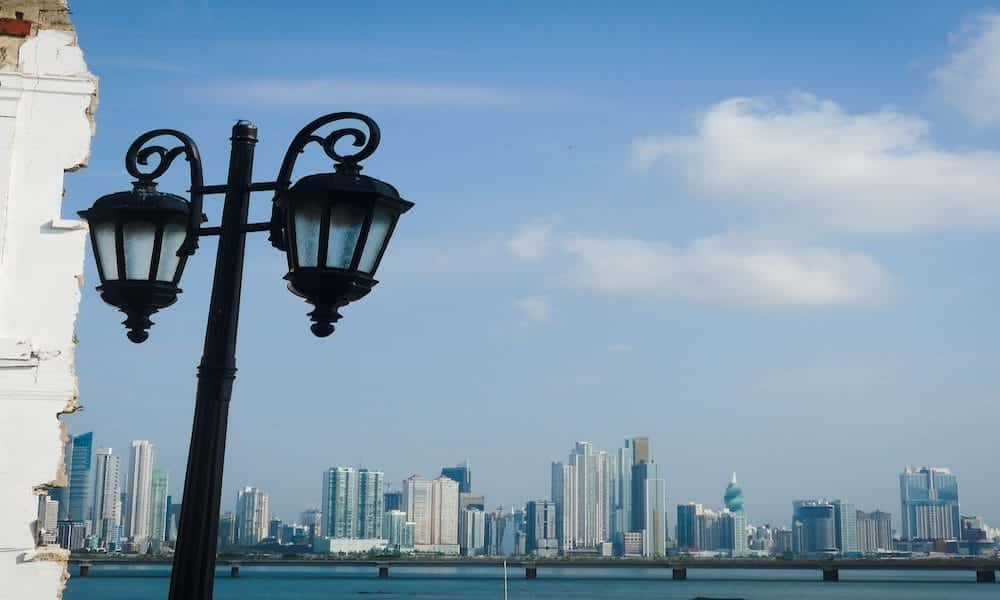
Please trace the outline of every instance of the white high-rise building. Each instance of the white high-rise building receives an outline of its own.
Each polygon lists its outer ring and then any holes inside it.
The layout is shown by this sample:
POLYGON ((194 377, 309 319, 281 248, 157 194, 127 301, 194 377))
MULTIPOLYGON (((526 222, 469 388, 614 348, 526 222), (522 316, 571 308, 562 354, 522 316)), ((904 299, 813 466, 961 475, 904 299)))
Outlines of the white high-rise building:
POLYGON ((486 512, 476 509, 467 509, 462 512, 459 525, 459 542, 462 555, 475 556, 484 554, 485 548, 486 512))
POLYGON ((121 532, 121 462, 120 457, 113 454, 111 448, 98 448, 95 455, 94 471, 95 487, 93 497, 93 513, 91 518, 93 523, 94 533, 97 537, 100 545, 105 548, 117 548, 120 540, 121 532))
POLYGON ((416 475, 414 475, 403 481, 402 490, 403 494, 402 503, 409 520, 414 523, 414 545, 431 545, 432 520, 431 499, 431 482, 416 475))
POLYGON ((401 551, 405 550, 412 549, 412 540, 407 540, 407 516, 405 512, 400 510, 392 510, 385 513, 383 519, 383 531, 388 543, 390 550, 397 550, 401 551))
POLYGON ((358 514, 357 537, 365 539, 383 539, 384 488, 384 473, 379 471, 360 469, 358 473, 358 514))
POLYGON ((48 545, 57 543, 58 531, 58 520, 59 502, 46 495, 39 497, 37 542, 41 545, 48 545))
POLYGON ((615 460, 605 451, 600 451, 595 456, 597 496, 597 505, 596 509, 597 515, 597 533, 596 537, 598 541, 608 541, 612 539, 612 513, 613 483, 616 477, 615 460))
POLYGON ((458 539, 459 483, 447 477, 441 476, 431 481, 431 545, 458 545, 458 539))
POLYGON ((327 470, 324 474, 322 494, 322 521, 321 536, 332 538, 367 539, 381 539, 383 535, 384 502, 383 487, 384 474, 380 471, 347 467, 335 467, 327 470))
POLYGON ((358 474, 356 470, 350 467, 336 467, 329 469, 324 473, 321 508, 323 517, 321 532, 322 537, 341 538, 357 538, 358 511, 358 474))
POLYGON ((132 440, 130 444, 130 459, 126 490, 126 499, 123 526, 123 536, 129 539, 139 552, 144 552, 147 547, 149 535, 154 447, 152 443, 146 440, 132 440))
POLYGON ((597 460, 590 442, 577 442, 573 451, 569 457, 569 463, 573 466, 576 477, 576 540, 575 547, 593 547, 603 540, 600 536, 600 492, 598 482, 597 460))
POLYGON ((631 439, 625 439, 625 446, 617 450, 615 458, 615 477, 613 483, 613 493, 612 534, 616 537, 620 534, 631 531, 632 516, 631 512, 632 500, 631 495, 632 489, 631 477, 633 462, 633 451, 631 439))
POLYGON ((577 480, 575 467, 571 464, 565 464, 555 461, 552 465, 552 483, 551 495, 556 507, 556 514, 557 536, 559 540, 560 549, 563 553, 577 546, 577 495, 576 490, 577 480))
POLYGON ((255 487, 243 487, 238 493, 236 512, 237 529, 236 536, 236 544, 244 546, 250 546, 255 545, 268 536, 269 516, 269 498, 267 493, 255 487))

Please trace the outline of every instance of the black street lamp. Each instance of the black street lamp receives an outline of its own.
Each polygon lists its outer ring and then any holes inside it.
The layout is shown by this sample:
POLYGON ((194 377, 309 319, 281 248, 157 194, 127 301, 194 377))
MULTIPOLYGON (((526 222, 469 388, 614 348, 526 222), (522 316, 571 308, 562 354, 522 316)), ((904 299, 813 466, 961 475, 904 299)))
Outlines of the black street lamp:
POLYGON ((342 112, 319 117, 300 131, 289 146, 275 182, 252 182, 253 153, 257 138, 256 126, 244 120, 234 124, 227 183, 204 186, 201 160, 195 142, 183 132, 167 129, 150 130, 135 140, 126 153, 126 169, 135 179, 132 190, 104 196, 79 214, 88 221, 100 282, 101 299, 125 312, 129 339, 138 344, 147 340, 152 314, 175 303, 186 259, 196 252, 199 236, 216 235, 219 239, 203 355, 199 368, 195 410, 169 596, 170 600, 208 600, 212 599, 229 402, 236 373, 235 352, 246 233, 269 230, 271 243, 288 255, 288 289, 313 305, 311 332, 320 337, 330 336, 340 315, 338 309, 367 295, 376 283, 374 276, 400 215, 413 207, 389 184, 361 174, 360 162, 375 151, 381 138, 377 123, 360 113, 342 112), (291 179, 296 159, 312 141, 319 144, 336 165, 334 172, 306 176, 293 185, 291 179), (157 191, 157 180, 181 154, 190 163, 190 199, 157 191), (264 223, 248 223, 249 198, 254 191, 274 191, 271 221, 264 223), (202 227, 204 195, 225 194, 220 226, 202 227), (325 126, 340 120, 362 121, 368 131, 346 126, 321 137, 316 132, 325 126), (181 145, 171 148, 145 144, 161 136, 174 137, 181 145), (359 152, 341 155, 336 144, 348 136, 359 152), (153 156, 159 159, 154 169, 141 171, 153 156))

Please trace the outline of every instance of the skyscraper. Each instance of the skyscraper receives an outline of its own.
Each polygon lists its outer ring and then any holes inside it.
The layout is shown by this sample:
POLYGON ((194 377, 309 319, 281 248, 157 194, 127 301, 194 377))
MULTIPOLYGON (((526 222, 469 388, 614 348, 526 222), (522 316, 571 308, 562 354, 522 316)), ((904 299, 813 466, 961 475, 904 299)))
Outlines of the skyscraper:
POLYGON ((236 545, 236 531, 237 527, 236 520, 236 516, 233 512, 227 511, 221 515, 220 520, 218 534, 218 546, 220 550, 236 545))
POLYGON ((357 538, 358 512, 358 473, 352 467, 335 467, 329 469, 324 473, 322 495, 322 504, 321 508, 323 516, 322 536, 334 538, 357 538))
POLYGON ((958 539, 960 532, 960 514, 957 479, 947 468, 919 468, 907 467, 900 476, 900 489, 902 510, 901 519, 902 526, 901 537, 905 540, 935 540, 958 539))
POLYGON ((639 482, 640 495, 642 499, 642 521, 637 531, 644 531, 643 542, 643 555, 647 557, 666 557, 667 551, 666 483, 661 471, 660 465, 652 462, 636 464, 632 475, 633 487, 633 497, 635 496, 636 482, 639 482))
POLYGON ((460 492, 459 497, 459 512, 470 509, 485 511, 485 498, 482 494, 464 493, 460 492))
POLYGON ((633 452, 633 458, 632 462, 634 465, 646 463, 650 462, 649 441, 648 436, 637 436, 632 438, 631 445, 633 452))
POLYGON ((576 477, 576 547, 594 547, 603 540, 600 536, 600 515, 599 494, 596 459, 591 442, 577 442, 569 457, 569 462, 574 468, 574 473, 576 477))
POLYGON ((159 468, 153 468, 151 483, 149 521, 149 535, 155 551, 159 549, 160 543, 166 539, 166 523, 168 484, 168 477, 166 472, 159 468))
POLYGON ((505 513, 502 508, 486 514, 486 523, 484 540, 486 548, 486 554, 492 556, 501 556, 505 554, 505 541, 509 536, 511 530, 507 526, 511 519, 510 513, 505 513))
POLYGON ((893 535, 891 514, 877 510, 871 513, 856 511, 858 550, 865 554, 874 554, 880 552, 893 551, 893 535))
POLYGON ((459 493, 471 493, 471 467, 468 460, 467 460, 454 467, 446 467, 441 469, 441 475, 449 478, 459 483, 459 493))
POLYGON ((748 553, 747 532, 747 519, 744 509, 744 502, 743 491, 737 480, 734 472, 730 481, 725 491, 723 499, 730 516, 726 518, 729 524, 724 536, 724 549, 728 551, 731 556, 744 556, 748 553))
POLYGON ((626 439, 624 447, 617 450, 615 457, 615 478, 613 484, 613 500, 612 533, 615 537, 616 544, 621 534, 631 531, 632 521, 631 513, 632 505, 631 473, 634 462, 634 453, 631 440, 626 439))
POLYGON ((458 541, 460 546, 461 553, 466 556, 477 556, 485 553, 485 537, 486 513, 479 509, 466 509, 460 512, 458 541))
POLYGON ((419 545, 431 545, 432 520, 431 501, 431 482, 416 475, 414 475, 403 481, 403 504, 409 521, 414 522, 414 544, 419 545))
POLYGON ((384 472, 365 469, 360 469, 358 473, 358 513, 357 537, 364 539, 379 539, 383 538, 384 491, 384 472))
POLYGON ((607 541, 612 538, 614 489, 617 476, 615 457, 603 450, 595 454, 595 475, 597 491, 597 532, 596 536, 598 541, 607 541))
POLYGON ((836 525, 834 505, 824 500, 798 500, 793 503, 792 545, 794 554, 830 554, 838 552, 836 541, 836 525))
POLYGON ((438 545, 458 545, 458 525, 459 483, 442 475, 431 482, 431 544, 438 545))
POLYGON ((389 512, 393 510, 403 510, 402 493, 401 491, 388 491, 383 494, 384 501, 384 511, 389 512))
POLYGON ((738 483, 735 472, 733 473, 731 480, 726 489, 723 497, 726 508, 732 512, 739 512, 744 510, 744 500, 742 488, 738 483))
POLYGON ((412 540, 410 540, 410 547, 406 547, 406 529, 407 517, 406 513, 400 510, 390 510, 385 513, 383 517, 383 529, 384 535, 390 549, 398 551, 402 551, 408 549, 412 549, 412 540))
POLYGON ((239 490, 235 514, 236 520, 236 543, 242 546, 254 546, 267 537, 270 518, 269 509, 269 498, 267 493, 257 488, 248 486, 239 490))
POLYGON ((835 531, 835 542, 837 547, 841 554, 855 554, 859 552, 857 536, 857 512, 856 508, 853 504, 840 500, 834 500, 832 503, 834 507, 835 531))
POLYGON ((306 527, 310 541, 317 536, 321 535, 323 520, 323 512, 318 508, 308 508, 301 514, 302 524, 306 527))
POLYGON ((577 480, 575 468, 572 464, 566 464, 559 462, 554 462, 551 467, 552 471, 551 496, 556 506, 557 520, 556 528, 560 546, 560 550, 564 553, 577 545, 577 497, 576 490, 577 480))
POLYGON ((59 505, 58 501, 51 499, 48 495, 39 496, 38 519, 37 538, 36 543, 42 545, 55 544, 58 539, 58 519, 59 505))
POLYGON ((695 552, 702 550, 702 545, 699 533, 700 533, 699 517, 703 514, 703 505, 692 503, 677 505, 677 547, 679 551, 695 552))
POLYGON ((117 549, 120 543, 121 529, 121 458, 113 454, 111 448, 99 448, 95 454, 93 509, 92 514, 93 530, 101 546, 108 549, 117 549))
POLYGON ((90 520, 92 516, 92 506, 93 483, 91 479, 93 440, 93 432, 88 432, 71 438, 66 445, 67 450, 70 454, 68 460, 68 504, 66 508, 66 519, 73 521, 82 522, 90 520))
POLYGON ((729 553, 730 556, 737 557, 745 556, 748 552, 747 529, 748 522, 747 521, 746 513, 742 510, 735 512, 725 509, 720 515, 720 522, 722 533, 722 543, 719 549, 729 553))
POLYGON ((166 523, 166 530, 165 535, 167 541, 172 543, 176 541, 180 514, 182 505, 179 503, 173 503, 171 496, 168 496, 168 509, 166 523))
POLYGON ((555 503, 547 500, 535 500, 527 502, 525 516, 526 525, 525 538, 525 550, 527 554, 543 557, 555 557, 559 551, 559 543, 556 533, 557 513, 555 503))
POLYGON ((124 509, 123 535, 128 538, 139 552, 144 552, 147 546, 149 535, 154 447, 152 443, 146 440, 132 440, 130 444, 130 458, 126 489, 127 502, 124 509))

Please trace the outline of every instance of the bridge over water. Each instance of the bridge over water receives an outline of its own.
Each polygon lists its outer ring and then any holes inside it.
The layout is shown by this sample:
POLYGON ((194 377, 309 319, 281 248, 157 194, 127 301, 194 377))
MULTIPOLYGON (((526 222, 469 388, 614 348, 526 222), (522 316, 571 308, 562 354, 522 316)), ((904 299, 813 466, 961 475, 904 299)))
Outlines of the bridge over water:
MULTIPOLYGON (((676 557, 661 560, 639 559, 541 559, 520 558, 506 559, 508 568, 523 570, 525 578, 536 579, 539 570, 584 569, 642 569, 670 571, 673 580, 685 580, 689 569, 792 570, 810 570, 820 572, 823 581, 832 582, 838 581, 841 570, 914 571, 974 571, 978 583, 997 583, 996 573, 1000 568, 1000 559, 970 558, 843 559, 697 558, 676 557)), ((229 567, 231 576, 239 577, 241 567, 341 567, 370 568, 381 578, 389 577, 393 568, 460 568, 503 567, 503 558, 440 558, 338 559, 334 558, 292 559, 246 557, 216 560, 217 567, 229 567)), ((77 567, 80 576, 87 576, 92 568, 101 566, 172 565, 171 559, 75 557, 69 561, 71 566, 77 567)))

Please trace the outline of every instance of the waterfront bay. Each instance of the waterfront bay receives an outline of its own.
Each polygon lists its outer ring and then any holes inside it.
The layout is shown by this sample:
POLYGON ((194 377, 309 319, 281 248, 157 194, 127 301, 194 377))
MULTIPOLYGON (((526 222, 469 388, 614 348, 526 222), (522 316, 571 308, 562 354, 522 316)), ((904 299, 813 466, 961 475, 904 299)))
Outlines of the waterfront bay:
MULTIPOLYGON (((973 572, 845 572, 838 583, 822 583, 815 573, 798 571, 726 571, 698 570, 686 581, 671 581, 670 575, 641 570, 566 569, 540 571, 538 579, 527 581, 518 571, 510 571, 509 599, 574 600, 595 600, 609 598, 627 600, 654 598, 669 600, 691 600, 698 597, 741 598, 748 600, 938 600, 967 600, 997 597, 1000 589, 996 584, 975 584, 973 572)), ((503 597, 502 571, 495 568, 471 569, 438 568, 428 569, 395 568, 389 579, 378 579, 371 569, 355 568, 244 567, 239 578, 230 578, 226 570, 218 569, 215 600, 336 600, 352 598, 415 598, 423 600, 483 600, 503 597)), ((71 576, 64 596, 65 600, 162 600, 167 596, 169 567, 157 566, 96 567, 88 577, 71 576)))

